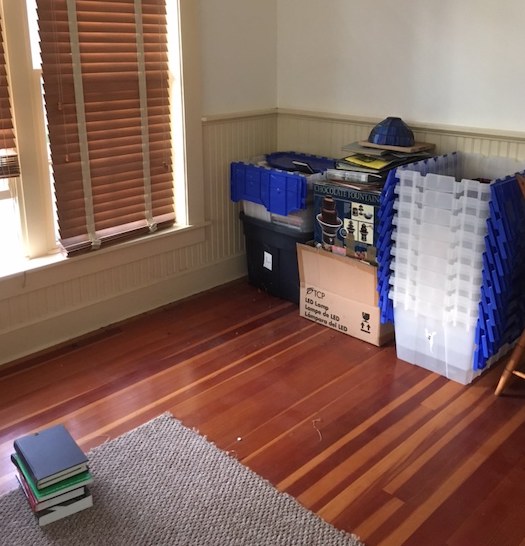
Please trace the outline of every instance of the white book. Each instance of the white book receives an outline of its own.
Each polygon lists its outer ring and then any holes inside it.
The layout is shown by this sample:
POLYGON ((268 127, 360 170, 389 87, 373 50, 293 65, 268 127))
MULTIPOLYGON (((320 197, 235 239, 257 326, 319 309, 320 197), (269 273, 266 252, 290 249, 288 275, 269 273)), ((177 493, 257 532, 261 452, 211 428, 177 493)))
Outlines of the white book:
POLYGON ((93 506, 93 501, 92 496, 86 487, 86 494, 80 498, 76 498, 54 506, 36 513, 39 525, 43 526, 56 521, 93 506))
POLYGON ((340 169, 326 169, 326 176, 328 180, 331 180, 347 182, 353 182, 360 183, 381 182, 382 178, 381 175, 365 172, 356 171, 352 170, 340 169))

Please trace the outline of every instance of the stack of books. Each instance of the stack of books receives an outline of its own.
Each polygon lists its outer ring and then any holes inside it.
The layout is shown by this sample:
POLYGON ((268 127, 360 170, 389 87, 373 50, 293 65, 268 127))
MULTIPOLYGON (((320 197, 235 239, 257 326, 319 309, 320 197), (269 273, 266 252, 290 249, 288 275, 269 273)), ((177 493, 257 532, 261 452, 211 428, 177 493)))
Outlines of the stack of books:
POLYGON ((38 432, 14 440, 14 452, 10 457, 17 470, 17 479, 40 526, 46 525, 92 506, 93 502, 91 492, 87 486, 94 481, 89 469, 87 457, 64 426, 60 424, 38 432))
POLYGON ((388 172, 395 167, 429 157, 435 146, 429 143, 416 143, 412 146, 408 147, 381 145, 374 144, 366 141, 359 141, 345 145, 342 150, 349 154, 336 161, 336 168, 346 172, 346 180, 361 183, 380 183, 385 181, 388 172))

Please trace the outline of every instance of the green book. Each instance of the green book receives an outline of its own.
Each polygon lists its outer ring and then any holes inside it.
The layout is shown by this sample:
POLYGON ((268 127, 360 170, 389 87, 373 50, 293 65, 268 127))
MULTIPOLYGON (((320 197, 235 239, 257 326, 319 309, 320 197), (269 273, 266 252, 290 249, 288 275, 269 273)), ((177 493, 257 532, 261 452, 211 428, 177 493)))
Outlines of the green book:
POLYGON ((93 478, 90 472, 86 471, 39 490, 30 474, 17 454, 13 453, 11 456, 11 461, 23 475, 31 490, 36 500, 39 502, 52 498, 58 495, 91 483, 93 482, 93 478))

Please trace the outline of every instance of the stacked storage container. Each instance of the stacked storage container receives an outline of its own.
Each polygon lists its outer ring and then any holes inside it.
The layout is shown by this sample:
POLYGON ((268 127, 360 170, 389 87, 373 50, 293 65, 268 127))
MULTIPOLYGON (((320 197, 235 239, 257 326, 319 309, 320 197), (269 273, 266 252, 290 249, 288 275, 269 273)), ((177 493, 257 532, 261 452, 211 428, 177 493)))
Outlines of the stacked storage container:
POLYGON ((491 185, 490 217, 487 223, 486 250, 484 254, 483 280, 476 337, 475 368, 481 370, 493 361, 497 360, 501 352, 505 352, 514 341, 519 337, 525 326, 525 186, 522 191, 513 177, 505 180, 498 181, 491 185))
POLYGON ((248 276, 250 283, 276 296, 299 303, 299 278, 296 249, 296 243, 305 243, 313 239, 313 225, 314 221, 312 188, 314 181, 324 179, 323 171, 333 167, 336 160, 324 157, 294 152, 276 152, 251 162, 233 162, 230 166, 230 180, 231 200, 242 204, 241 219, 245 236, 248 276))
POLYGON ((377 257, 378 266, 377 279, 378 279, 379 305, 382 323, 394 323, 393 303, 390 297, 390 281, 392 257, 391 249, 393 244, 392 235, 394 226, 393 221, 395 213, 394 204, 396 199, 396 195, 395 191, 397 182, 395 168, 389 172, 380 197, 380 206, 378 212, 378 221, 379 225, 378 230, 377 257))
POLYGON ((391 308, 385 297, 387 289, 393 310, 398 358, 419 365, 462 383, 467 383, 480 373, 482 355, 475 349, 480 337, 479 317, 481 294, 486 278, 483 271, 488 241, 487 220, 491 219, 491 184, 473 179, 479 177, 491 179, 508 169, 516 168, 514 162, 456 153, 431 159, 398 168, 385 186, 381 217, 381 246, 378 256, 380 264, 379 289, 384 319, 389 319, 391 308))

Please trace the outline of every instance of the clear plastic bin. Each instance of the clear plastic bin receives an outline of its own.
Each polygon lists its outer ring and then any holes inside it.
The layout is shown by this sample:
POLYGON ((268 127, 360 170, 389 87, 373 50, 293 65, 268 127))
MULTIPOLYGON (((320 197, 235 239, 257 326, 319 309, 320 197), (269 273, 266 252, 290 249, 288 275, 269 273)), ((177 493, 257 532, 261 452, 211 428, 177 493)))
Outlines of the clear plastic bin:
POLYGON ((453 210, 453 206, 455 198, 455 195, 451 193, 443 193, 431 190, 423 192, 423 198, 422 202, 423 206, 427 206, 437 208, 448 210, 453 210))
POLYGON ((461 324, 454 324, 437 319, 416 314, 411 311, 398 306, 394 308, 395 323, 396 347, 398 358, 439 374, 463 384, 468 384, 480 372, 474 372, 472 365, 474 350, 474 340, 475 328, 468 330, 461 324))

